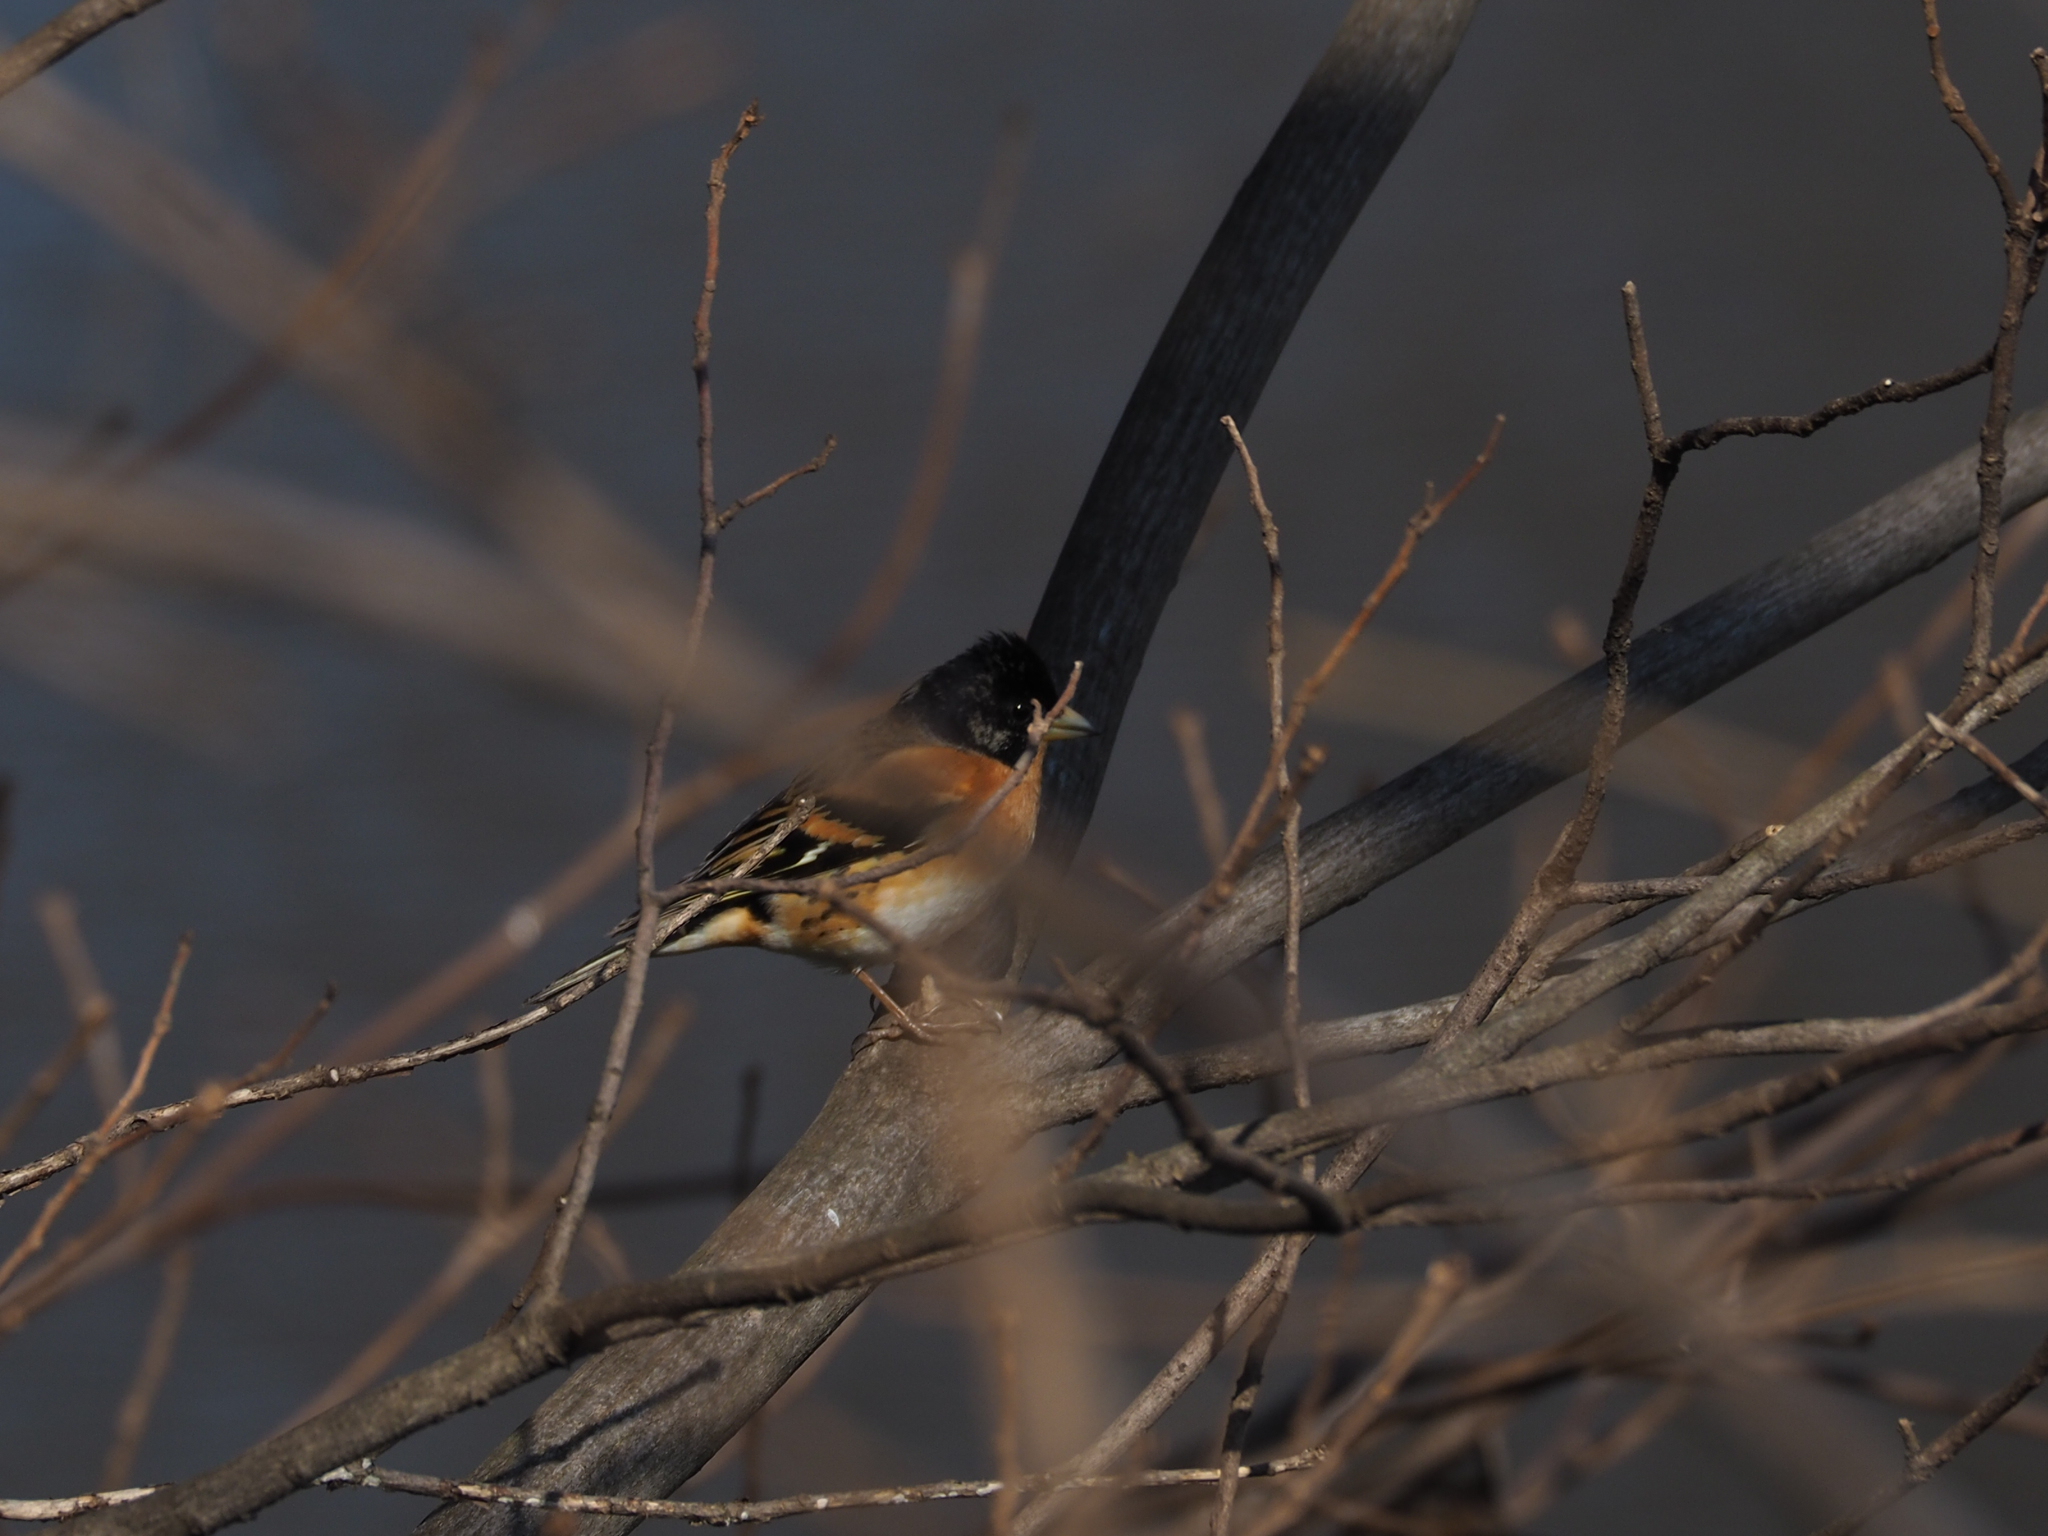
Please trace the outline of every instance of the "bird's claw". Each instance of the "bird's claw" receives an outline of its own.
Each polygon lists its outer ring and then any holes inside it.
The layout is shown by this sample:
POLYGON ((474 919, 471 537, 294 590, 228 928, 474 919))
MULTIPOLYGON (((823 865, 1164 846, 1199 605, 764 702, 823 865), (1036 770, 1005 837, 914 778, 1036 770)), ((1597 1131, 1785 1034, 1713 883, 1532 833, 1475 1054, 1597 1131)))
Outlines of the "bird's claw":
POLYGON ((947 1044, 964 1035, 1001 1033, 1005 1011, 994 1001, 978 997, 948 998, 940 993, 932 977, 922 977, 918 1000, 908 1009, 870 982, 878 1004, 876 1019, 853 1042, 852 1055, 856 1056, 879 1041, 901 1039, 927 1045, 947 1044))

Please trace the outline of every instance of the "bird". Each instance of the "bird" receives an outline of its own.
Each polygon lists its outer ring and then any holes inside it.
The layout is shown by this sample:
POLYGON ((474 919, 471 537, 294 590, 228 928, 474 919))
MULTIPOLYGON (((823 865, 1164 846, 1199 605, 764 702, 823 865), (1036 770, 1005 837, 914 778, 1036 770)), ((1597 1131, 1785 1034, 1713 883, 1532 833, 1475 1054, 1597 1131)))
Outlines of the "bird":
MULTIPOLYGON (((1089 720, 1061 700, 1049 668, 1023 636, 998 630, 922 675, 890 707, 822 756, 713 848, 692 877, 692 883, 738 877, 784 881, 836 877, 842 881, 937 846, 932 858, 870 883, 845 883, 842 895, 898 938, 922 949, 941 943, 986 911, 1033 847, 1047 746, 1096 733, 1089 720), (1046 715, 1042 746, 1006 795, 1003 789, 1031 750, 1031 727, 1046 715)), ((810 894, 741 892, 684 894, 661 908, 654 954, 673 955, 727 947, 755 946, 854 973, 914 1037, 925 1038, 866 971, 894 955, 892 940, 840 906, 810 894)), ((533 995, 530 1005, 548 1005, 589 982, 601 982, 625 968, 638 912, 613 928, 611 946, 533 995)))

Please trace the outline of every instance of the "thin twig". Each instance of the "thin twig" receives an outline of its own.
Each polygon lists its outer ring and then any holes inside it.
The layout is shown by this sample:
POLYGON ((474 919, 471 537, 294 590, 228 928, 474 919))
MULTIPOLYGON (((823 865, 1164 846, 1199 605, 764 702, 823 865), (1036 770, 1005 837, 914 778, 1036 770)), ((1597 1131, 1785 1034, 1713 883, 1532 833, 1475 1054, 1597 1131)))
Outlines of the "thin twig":
POLYGON ((1229 1402, 1218 1463, 1219 1476, 1210 1524, 1211 1536, 1229 1536, 1232 1513, 1240 1480, 1238 1475, 1271 1348, 1285 1314, 1303 1248, 1289 1243, 1260 1318, 1247 1345, 1243 1362, 1229 1402))
POLYGON ((1543 1218, 1583 1210, 1656 1203, 1729 1203, 1756 1200, 1812 1202, 1878 1193, 1899 1193, 1928 1187, 2048 1138, 2048 1122, 2038 1122, 1977 1140, 1944 1156, 1908 1167, 1876 1173, 1804 1180, 1776 1178, 1677 1180, 1606 1185, 1570 1195, 1454 1205, 1405 1204, 1381 1213, 1367 1223, 1372 1226, 1456 1226, 1543 1218))
POLYGON ((189 934, 180 939, 153 1026, 145 1042, 126 1090, 110 1109, 64 1185, 45 1204, 28 1232, 0 1266, 0 1287, 4 1287, 42 1247, 55 1220, 71 1202, 112 1148, 115 1129, 126 1115, 145 1084, 161 1042, 171 1026, 174 1005, 193 943, 189 934))
MULTIPOLYGON (((2033 819, 2005 823, 1987 832, 1901 860, 1837 867, 1807 884, 1801 894, 1810 904, 1852 891, 1911 880, 1980 858, 2048 832, 2048 823, 2033 819)), ((1706 888, 1714 877, 1706 875, 1682 875, 1610 882, 1579 883, 1570 888, 1566 904, 1637 905, 1679 899, 1706 888)), ((1788 888, 1789 880, 1769 881, 1761 890, 1767 894, 1788 888)))
MULTIPOLYGON (((1795 1367, 1810 1378, 1895 1405, 1962 1416, 1977 1404, 1979 1398, 1936 1379, 1900 1371, 1871 1369, 1835 1360, 1800 1360, 1795 1367)), ((1994 1426, 2003 1431, 2020 1434, 2037 1441, 2048 1442, 2048 1410, 2021 1403, 1994 1426)))
MULTIPOLYGON (((1282 997, 1279 1026, 1291 1059, 1291 1088, 1296 1108, 1306 1108, 1310 1093, 1307 1064, 1300 1050, 1300 961, 1302 902, 1300 858, 1301 806, 1287 767, 1285 662, 1285 588, 1277 521, 1266 499, 1257 465, 1235 422, 1228 416, 1222 418, 1245 472, 1250 500, 1257 519, 1269 574, 1267 657, 1269 748, 1277 765, 1276 792, 1289 799, 1281 827, 1285 888, 1285 915, 1282 945, 1282 997)), ((1230 1505, 1234 1496, 1234 1483, 1226 1481, 1218 1495, 1215 1536, 1227 1536, 1230 1505)), ((1305 1179, 1313 1179, 1313 1164, 1304 1169, 1305 1179)), ((1262 1359, 1263 1353, 1255 1337, 1253 1349, 1262 1359)), ((1254 1369, 1249 1354, 1245 1371, 1254 1369)))
MULTIPOLYGON (((1209 1127, 1187 1092, 1172 1064, 1134 1029, 1119 1019, 1102 1026, 1135 1066, 1157 1085, 1174 1116, 1182 1135, 1214 1168, 1231 1170, 1275 1192, 1298 1200, 1327 1231, 1342 1231, 1346 1224, 1344 1214, 1334 1199, 1309 1176, 1251 1152, 1209 1127)), ((1298 1040, 1291 1047, 1298 1058, 1298 1040)))
POLYGON ((188 454, 218 434, 288 374, 295 361, 342 317, 374 267, 416 227, 448 183, 461 153, 489 101, 517 64, 539 46, 566 0, 530 0, 520 22, 504 32, 490 33, 478 45, 434 127, 423 139, 343 252, 290 312, 283 325, 220 388, 128 458, 112 474, 117 485, 136 481, 171 460, 188 454))
POLYGON ((73 1022, 62 1044, 35 1072, 16 1099, 0 1117, 0 1151, 4 1151, 44 1107, 83 1057, 90 1042, 111 1016, 111 1006, 75 1012, 73 1022))
MULTIPOLYGON (((1013 1486, 999 1479, 961 1480, 720 1504, 616 1497, 528 1489, 514 1486, 468 1483, 398 1472, 375 1464, 349 1463, 320 1479, 325 1486, 360 1486, 443 1499, 458 1499, 577 1513, 675 1519, 697 1524, 736 1525, 764 1523, 793 1516, 834 1510, 999 1497, 1006 1492, 1031 1491, 1055 1485, 1050 1474, 1023 1479, 1013 1486)), ((1218 1479, 1216 1468, 1197 1467, 1143 1472, 1124 1476, 1087 1477, 1058 1482, 1059 1488, 1175 1488, 1211 1484, 1218 1479)), ((1246 1465, 1240 1469, 1240 1478, 1277 1478, 1315 1464, 1315 1456, 1308 1455, 1246 1465)))
MULTIPOLYGON (((325 1092, 376 1079, 409 1074, 420 1067, 489 1049, 560 1011, 562 1004, 543 1006, 433 1046, 341 1066, 318 1065, 290 1074, 253 1083, 224 1094, 216 1108, 230 1109, 297 1098, 303 1094, 325 1092)), ((116 1152, 202 1116, 206 1112, 202 1095, 128 1114, 112 1127, 108 1152, 116 1152)), ((74 1141, 34 1161, 0 1173, 0 1199, 36 1185, 77 1165, 95 1143, 94 1135, 74 1141)))
POLYGON ((1913 402, 1946 391, 1992 370, 1995 355, 1989 351, 1975 359, 1915 381, 1886 380, 1855 393, 1839 397, 1804 415, 1753 415, 1722 418, 1686 431, 1670 441, 1674 449, 1686 453, 1705 450, 1730 437, 1788 436, 1806 438, 1836 421, 1879 405, 1913 402))
MULTIPOLYGON (((713 450, 713 415, 709 364, 712 341, 710 322, 721 260, 722 210, 726 195, 726 174, 734 154, 761 119, 758 100, 746 106, 732 135, 714 158, 707 178, 706 223, 706 252, 703 278, 693 324, 692 370, 695 381, 698 429, 698 497, 702 537, 713 544, 723 525, 716 497, 713 450)), ((709 593, 700 575, 699 608, 708 606, 709 593)))
POLYGON ((2016 1376, 1998 1391, 1985 1398, 1933 1442, 1908 1455, 1903 1476, 1868 1500, 1861 1508, 1822 1527, 1815 1536, 1852 1536, 1876 1515, 1930 1479, 1969 1444, 1993 1426, 2048 1379, 2048 1340, 2042 1341, 2016 1376))
MULTIPOLYGON (((702 1504, 535 1490, 505 1485, 460 1482, 402 1472, 365 1462, 352 1462, 323 1476, 322 1487, 355 1486, 430 1497, 583 1513, 676 1519, 698 1524, 736 1525, 765 1523, 793 1516, 833 1510, 1000 1497, 1006 1491, 1031 1491, 1051 1485, 1048 1475, 1022 1479, 1014 1488, 998 1479, 957 1480, 719 1504, 702 1504)), ((0 1520, 32 1522, 56 1521, 146 1498, 158 1490, 153 1486, 49 1499, 0 1499, 0 1520)), ((1196 1487, 1214 1483, 1219 1475, 1213 1466, 1143 1471, 1127 1475, 1078 1478, 1058 1485, 1063 1488, 1112 1490, 1196 1487)), ((1240 1479, 1280 1477, 1314 1464, 1319 1451, 1242 1466, 1240 1479)))
POLYGON ((38 897, 34 907, 46 944, 62 976, 74 1019, 84 1035, 92 1090, 102 1114, 117 1100, 125 1075, 122 1071, 120 1041, 110 1026, 115 1004, 104 988, 83 931, 76 902, 67 891, 49 891, 38 897))
MULTIPOLYGON (((496 1213, 479 1213, 456 1242, 439 1271, 321 1390, 292 1414, 291 1423, 301 1422, 370 1387, 475 1280, 524 1239, 558 1204, 575 1168, 581 1145, 581 1137, 562 1150, 551 1167, 515 1202, 496 1213)), ((679 1002, 666 1008, 650 1030, 629 1071, 614 1114, 614 1124, 624 1125, 644 1103, 690 1020, 689 1009, 679 1002)))
POLYGON ((1363 1256, 1362 1232, 1354 1229, 1339 1240, 1337 1273, 1319 1307, 1310 1374, 1301 1391, 1289 1419, 1289 1438, 1296 1443, 1303 1443, 1324 1403, 1335 1372, 1339 1332, 1345 1306, 1356 1281, 1363 1256))
MULTIPOLYGON (((1972 580, 1967 572, 1941 603, 1936 606, 1907 645, 1881 659, 1872 682, 1835 720, 1817 743, 1793 767, 1774 796, 1766 820, 1785 820, 1812 800, 1836 764, 1882 718, 1888 702, 1892 675, 1917 676, 1934 663, 1957 634, 1967 631, 1971 616, 1972 580)), ((2048 502, 2040 502, 2015 517, 2002 533, 2001 581, 2014 567, 2005 559, 2029 551, 2048 529, 2048 502)), ((2028 626, 2023 626, 2015 642, 2024 645, 2028 626)))
POLYGON ((2012 215, 2020 206, 2019 199, 2004 171, 1998 154, 1969 112, 1961 92, 1955 84, 1947 66, 1936 0, 1922 0, 1931 70, 1943 107, 1977 152, 2007 214, 2012 215))
POLYGON ((821 471, 829 461, 838 444, 836 436, 828 434, 818 454, 803 464, 782 473, 754 491, 736 500, 718 514, 717 521, 720 532, 740 513, 773 496, 795 480, 821 471))
MULTIPOLYGON (((1309 709, 1408 569, 1421 538, 1462 495, 1491 461, 1504 426, 1504 418, 1497 417, 1482 449, 1458 480, 1441 496, 1426 501, 1424 507, 1409 520, 1396 554, 1315 670, 1298 687, 1279 736, 1272 745, 1264 775, 1219 872, 1198 905, 1213 910, 1234 888, 1236 877, 1260 841, 1266 806, 1280 790, 1286 761, 1309 709)), ((1234 421, 1226 417, 1222 421, 1242 457, 1249 457, 1234 421)))
POLYGON ((2023 779, 1994 752, 1969 731, 1953 725, 1930 712, 1924 715, 1928 725, 1947 740, 1963 747, 2029 805, 2048 818, 2048 799, 2023 779))
MULTIPOLYGON (((631 861, 638 818, 636 807, 509 908, 484 934, 401 995, 336 1046, 334 1060, 348 1065, 326 1066, 231 1094, 223 1107, 296 1098, 296 1102, 245 1129, 214 1155, 166 1210, 134 1227, 105 1263, 109 1267, 152 1254, 186 1230, 205 1225, 222 1206, 231 1184, 309 1124, 329 1102, 323 1090, 349 1085, 360 1066, 371 1066, 370 1077, 401 1073, 425 1062, 416 1051, 384 1055, 522 958, 554 924, 602 888, 620 865, 631 861)), ((705 809, 751 777, 813 756, 816 740, 872 713, 876 700, 854 702, 778 729, 772 737, 742 747, 666 791, 660 819, 664 834, 705 809)), ((585 993, 579 990, 427 1053, 435 1060, 476 1050, 544 1021, 585 993)), ((0 1198, 71 1167, 84 1146, 80 1141, 30 1165, 0 1174, 0 1198)), ((138 1114, 121 1143, 130 1146, 129 1131, 146 1135, 186 1119, 196 1108, 190 1100, 138 1114)))
POLYGON ((1204 722, 1201 712, 1187 707, 1177 707, 1168 713, 1168 724, 1181 757, 1185 780, 1195 812, 1201 842, 1212 872, 1222 864, 1228 849, 1229 833, 1226 814, 1206 744, 1204 722))
POLYGON ((1407 1318, 1374 1368, 1360 1384, 1324 1439, 1325 1459, 1279 1491, 1264 1516, 1253 1526, 1251 1536, 1276 1536, 1294 1523, 1344 1468, 1348 1451, 1378 1418, 1428 1346, 1446 1311, 1471 1282, 1470 1265, 1460 1254, 1432 1261, 1407 1318))
POLYGON ((995 1366, 993 1451, 999 1488, 992 1497, 989 1520, 991 1536, 1010 1536, 1024 1480, 1021 1456, 1020 1365, 1018 1347, 1021 1318, 1015 1306, 1003 1305, 994 1308, 991 1317, 995 1366))
POLYGON ((1615 756, 1621 744, 1628 697, 1629 653, 1633 640, 1636 603, 1644 584, 1668 492, 1685 452, 1665 435, 1634 283, 1625 284, 1621 293, 1632 368, 1651 468, 1641 499, 1624 568, 1613 595, 1603 646, 1608 666, 1600 720, 1588 758, 1586 779, 1575 814, 1560 831, 1512 919, 1437 1037, 1432 1049, 1446 1049, 1472 1031, 1486 1018, 1524 967, 1574 879, 1591 841, 1603 806, 1615 756))
MULTIPOLYGON (((645 753, 637 859, 639 914, 619 1008, 566 1190, 546 1231, 531 1273, 509 1305, 500 1325, 534 1298, 549 1302, 558 1297, 616 1109, 645 995, 645 985, 661 908, 654 886, 654 857, 667 741, 674 722, 673 704, 666 699, 645 753)), ((701 636, 701 604, 691 640, 701 636)))
MULTIPOLYGON (((2048 608, 2048 582, 2042 588, 2023 616, 2011 643, 2013 648, 2023 648, 2027 642, 2034 626, 2048 608)), ((2012 541, 2008 540, 2008 548, 2012 541)))
POLYGON ((280 1073, 331 1010, 338 996, 338 986, 330 980, 326 985, 320 998, 302 1022, 291 1032, 273 1055, 261 1061, 226 1086, 230 1092, 240 1089, 280 1073))
POLYGON ((136 1369, 116 1415, 114 1436, 103 1465, 101 1483, 108 1488, 121 1488, 130 1477, 155 1404, 170 1367, 189 1298, 195 1256, 189 1244, 175 1248, 164 1262, 162 1285, 156 1310, 150 1322, 136 1369))
POLYGON ((136 1175, 97 1219, 65 1241, 41 1267, 22 1276, 9 1288, 0 1307, 0 1338, 14 1333, 32 1316, 82 1284, 82 1271, 93 1256, 124 1234, 164 1191, 196 1152, 218 1116, 223 1089, 217 1084, 206 1084, 197 1095, 197 1112, 178 1137, 145 1169, 137 1165, 136 1175))
MULTIPOLYGON (((1193 948, 1205 923, 1231 895, 1254 853, 1284 820, 1324 755, 1312 746, 1290 775, 1285 760, 1313 703, 1411 565, 1419 541, 1492 462, 1506 418, 1497 416, 1484 446, 1446 493, 1426 497, 1423 507, 1409 519, 1396 554, 1314 671, 1297 689, 1278 737, 1272 742, 1265 772, 1237 831, 1201 893, 1158 930, 1151 943, 1132 956, 1126 969, 1136 976, 1176 951, 1193 948), (1267 807, 1277 794, 1279 816, 1268 818, 1267 807)), ((1107 1085, 1091 1121, 1051 1170, 1056 1181, 1071 1177, 1100 1144, 1138 1073, 1131 1067, 1107 1085)), ((1221 421, 1244 462, 1251 460, 1234 420, 1226 415, 1221 421)))
MULTIPOLYGON (((1991 360, 1991 386, 1981 429, 1978 467, 1979 515, 1976 558, 1973 566, 1971 635, 1965 663, 1965 676, 1979 675, 1991 666, 1994 598, 2001 528, 2006 457, 2005 432, 2010 413, 2019 334, 2025 311, 2038 285, 2044 253, 2042 237, 2048 209, 2043 200, 2042 155, 2048 153, 2048 119, 2044 119, 2044 138, 2024 195, 2016 192, 1986 134, 1978 127, 1948 69, 1936 0, 1922 0, 1931 71, 1945 110, 1975 149, 1998 194, 2004 218, 2005 285, 1991 360)), ((2042 72, 2043 101, 2048 101, 2048 72, 2042 72)))
MULTIPOLYGON (((1309 1236, 1281 1236, 1264 1243, 1244 1272, 1154 1376, 1084 1451, 1069 1459, 1062 1470, 1073 1476, 1098 1474, 1123 1462, 1139 1441, 1180 1398, 1267 1301, 1284 1270, 1297 1262, 1309 1236)), ((1362 1138, 1338 1151, 1320 1177, 1322 1187, 1333 1195, 1350 1189, 1376 1158, 1385 1142, 1379 1138, 1362 1138)), ((1020 1518, 1018 1536, 1036 1536, 1059 1518, 1064 1503, 1055 1495, 1036 1500, 1020 1518)))
MULTIPOLYGON (((500 1328, 533 1298, 549 1303, 559 1296, 616 1109, 645 996, 646 979, 664 908, 655 879, 655 858, 667 752, 679 699, 692 684, 712 597, 719 535, 742 508, 740 501, 721 513, 715 491, 713 406, 710 374, 711 318, 721 259, 722 214, 731 159, 760 119, 757 102, 748 104, 730 138, 713 159, 707 179, 705 266, 693 328, 692 369, 696 384, 700 553, 694 599, 676 677, 665 692, 645 749, 639 815, 635 841, 638 909, 619 1008, 568 1186, 544 1237, 530 1275, 499 1321, 500 1328)), ((821 466, 831 450, 830 443, 812 464, 771 484, 753 498, 756 502, 799 474, 821 466)))
POLYGON ((507 1057, 500 1052, 486 1052, 477 1056, 479 1101, 482 1112, 482 1144, 474 1201, 475 1215, 483 1221, 502 1216, 510 1205, 514 1168, 514 1100, 507 1057))

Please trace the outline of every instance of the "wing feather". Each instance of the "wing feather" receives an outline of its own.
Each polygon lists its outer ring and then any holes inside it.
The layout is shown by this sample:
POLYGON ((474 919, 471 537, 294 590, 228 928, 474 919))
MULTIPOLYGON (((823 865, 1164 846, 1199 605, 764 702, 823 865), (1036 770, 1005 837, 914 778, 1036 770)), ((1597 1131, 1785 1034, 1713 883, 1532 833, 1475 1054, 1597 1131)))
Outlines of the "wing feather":
MULTIPOLYGON (((910 852, 957 823, 966 805, 987 792, 990 764, 979 756, 921 741, 879 753, 849 771, 802 780, 762 806, 709 853, 692 878, 710 881, 744 874, 763 879, 813 879, 910 852), (799 813, 804 817, 794 828, 788 824, 799 813)), ((707 903, 680 933, 692 932, 723 910, 751 903, 765 921, 769 913, 761 897, 737 891, 707 903)), ((638 914, 623 919, 612 931, 615 937, 632 931, 638 914)))

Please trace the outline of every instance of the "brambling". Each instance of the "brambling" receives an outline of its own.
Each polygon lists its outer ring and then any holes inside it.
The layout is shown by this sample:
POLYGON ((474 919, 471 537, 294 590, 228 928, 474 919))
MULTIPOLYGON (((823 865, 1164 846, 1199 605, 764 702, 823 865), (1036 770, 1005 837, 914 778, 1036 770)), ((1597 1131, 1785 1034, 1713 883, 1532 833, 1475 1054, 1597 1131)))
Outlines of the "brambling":
MULTIPOLYGON (((960 844, 906 870, 842 887, 844 897, 906 943, 925 948, 941 943, 986 911, 1032 848, 1046 753, 1040 749, 1025 774, 965 839, 960 836, 1003 787, 1030 747, 1029 730, 1061 693, 1044 662, 1021 636, 994 632, 916 680, 891 707, 813 765, 714 848, 691 879, 701 882, 741 876, 766 880, 858 879, 862 873, 952 839, 960 844)), ((661 909, 654 953, 664 955, 749 945, 852 971, 900 1018, 865 969, 893 956, 890 941, 843 908, 808 894, 741 892, 717 895, 686 894, 661 909)), ((618 974, 629 955, 638 914, 613 929, 616 944, 538 992, 530 1002, 543 1005, 589 981, 618 974)), ((1086 718, 1064 707, 1047 724, 1045 743, 1094 733, 1086 718)))

